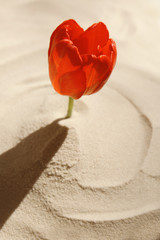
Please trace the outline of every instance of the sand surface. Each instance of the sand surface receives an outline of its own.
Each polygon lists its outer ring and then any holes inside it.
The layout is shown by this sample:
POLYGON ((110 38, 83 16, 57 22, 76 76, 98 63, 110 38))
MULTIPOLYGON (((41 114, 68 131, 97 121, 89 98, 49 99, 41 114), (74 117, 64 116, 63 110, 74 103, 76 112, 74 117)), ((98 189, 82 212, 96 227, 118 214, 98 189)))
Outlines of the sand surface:
POLYGON ((159 70, 160 62, 160 0, 122 1, 67 0, 22 0, 0 0, 0 7, 0 172, 0 240, 160 240, 160 74, 159 70), (52 88, 48 75, 47 53, 50 35, 55 27, 64 20, 74 18, 84 29, 96 22, 103 21, 109 28, 111 37, 117 42, 118 54, 117 65, 107 85, 98 93, 90 96, 86 96, 75 102, 73 117, 69 119, 64 119, 68 102, 68 98, 57 94, 52 88))

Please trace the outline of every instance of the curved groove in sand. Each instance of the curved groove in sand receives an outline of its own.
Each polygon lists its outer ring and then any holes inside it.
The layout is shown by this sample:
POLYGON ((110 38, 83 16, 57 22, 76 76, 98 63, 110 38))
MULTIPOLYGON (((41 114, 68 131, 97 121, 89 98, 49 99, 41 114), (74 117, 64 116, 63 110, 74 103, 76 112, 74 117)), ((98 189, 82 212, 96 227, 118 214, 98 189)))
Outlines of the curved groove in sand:
MULTIPOLYGON (((112 88, 124 97, 126 100, 130 102, 139 113, 143 119, 147 124, 149 128, 147 129, 150 129, 150 134, 148 131, 149 135, 149 142, 147 144, 147 149, 146 154, 144 158, 141 166, 142 166, 144 161, 145 161, 145 158, 147 158, 148 153, 151 146, 152 141, 153 129, 152 124, 150 120, 146 114, 144 114, 137 104, 136 104, 127 96, 118 89, 118 88, 111 86, 111 88, 112 88)), ((141 171, 141 168, 140 169, 141 171)))
POLYGON ((46 55, 46 49, 44 48, 41 48, 37 49, 33 49, 35 50, 28 52, 30 51, 25 52, 20 54, 19 56, 15 55, 15 57, 7 60, 7 61, 0 64, 0 67, 4 67, 3 68, 7 66, 8 68, 13 66, 15 65, 18 69, 18 65, 23 62, 28 62, 31 56, 35 56, 34 57, 36 60, 36 55, 41 54, 44 52, 46 55))
MULTIPOLYGON (((104 146, 108 146, 109 142, 108 142, 107 138, 110 133, 110 128, 108 128, 108 131, 103 133, 103 139, 105 139, 104 143, 102 143, 104 154, 94 152, 94 156, 90 157, 85 156, 87 149, 83 148, 82 150, 84 157, 82 156, 83 163, 76 167, 76 172, 78 183, 82 188, 91 188, 95 189, 111 187, 120 186, 135 178, 138 172, 140 171, 149 148, 152 131, 151 123, 147 117, 143 115, 139 108, 129 99, 123 94, 115 88, 111 88, 106 94, 106 103, 108 100, 111 106, 114 102, 114 99, 118 99, 120 105, 120 101, 121 102, 125 103, 123 107, 131 105, 130 109, 135 109, 130 114, 138 116, 135 118, 138 128, 143 137, 133 131, 131 135, 127 135, 126 137, 134 137, 132 141, 136 141, 135 138, 141 138, 141 140, 137 139, 137 141, 140 141, 138 145, 142 147, 138 150, 141 152, 137 156, 138 160, 131 157, 130 149, 128 149, 124 152, 119 151, 117 156, 113 147, 115 143, 118 146, 119 145, 125 149, 128 143, 124 142, 124 146, 122 143, 122 139, 117 141, 117 140, 121 133, 121 130, 119 130, 119 127, 114 129, 114 131, 119 133, 119 135, 111 135, 114 139, 110 150, 104 150, 104 146), (122 169, 128 168, 128 173, 124 171, 123 176, 126 175, 124 179, 123 178, 117 180, 115 175, 122 174, 117 168, 118 162, 114 165, 113 161, 110 161, 110 159, 121 158, 122 155, 124 164, 122 169), (111 177, 109 169, 112 165, 112 171, 113 175, 111 177), (134 161, 134 167, 132 164, 128 165, 128 162, 134 161), (92 162, 91 158, 96 159, 97 157, 97 161, 92 162), (112 97, 110 101, 110 90, 113 98, 112 97), (101 173, 98 174, 99 168, 101 173), (84 171, 84 173, 80 173, 80 171, 84 171), (132 136, 135 133, 135 137, 132 136), (101 167, 101 161, 103 164, 101 167), (127 151, 129 152, 127 156, 127 151)), ((109 114, 113 122, 114 120, 114 114, 108 110, 107 109, 107 114, 103 113, 104 117, 105 126, 102 127, 106 129, 106 125, 110 123, 108 118, 109 114)), ((81 139, 82 145, 84 140, 92 143, 92 146, 97 147, 94 143, 92 138, 87 137, 91 134, 90 131, 92 132, 92 127, 88 128, 88 133, 85 139, 81 139)), ((92 125, 94 121, 94 126, 98 128, 96 117, 95 115, 92 125)), ((120 120, 118 127, 126 120, 125 117, 120 120)), ((102 142, 102 139, 98 137, 99 132, 97 130, 97 135, 98 142, 102 142)), ((124 130, 129 132, 132 128, 124 130)), ((132 120, 129 118, 126 119, 130 122, 132 120)), ((117 119, 119 116, 119 112, 117 112, 117 119)), ((135 124, 131 124, 133 129, 135 124)), ((101 145, 98 145, 99 149, 101 149, 101 145)), ((128 145, 128 148, 133 145, 128 145)), ((107 107, 109 110, 109 105, 107 107)), ((122 112, 126 115, 126 113, 122 112)), ((122 137, 124 136, 122 133, 122 137)))
POLYGON ((160 136, 160 128, 154 128, 153 131, 150 146, 148 150, 148 154, 147 155, 144 163, 142 167, 142 171, 143 171, 147 174, 153 177, 160 177, 160 140, 159 142, 160 136))
MULTIPOLYGON (((40 75, 34 76, 29 78, 25 78, 21 83, 18 84, 23 85, 25 84, 26 85, 32 85, 36 83, 40 83, 44 81, 44 79, 48 78, 49 80, 49 78, 48 74, 42 74, 40 75)), ((48 80, 47 82, 49 82, 48 80)))
MULTIPOLYGON (((132 64, 132 66, 128 64, 127 65, 127 69, 130 70, 130 71, 135 73, 135 72, 140 76, 144 77, 153 84, 155 84, 160 85, 160 83, 159 76, 156 76, 154 72, 150 73, 152 72, 148 71, 148 69, 137 68, 139 67, 136 66, 135 68, 132 64)), ((124 67, 124 72, 126 68, 126 64, 120 63, 119 66, 120 67, 123 69, 124 67)))
POLYGON ((112 88, 113 88, 121 94, 136 108, 145 120, 150 128, 151 130, 150 136, 150 140, 148 144, 146 155, 143 162, 140 170, 142 170, 142 171, 150 176, 155 177, 159 177, 160 173, 159 161, 160 151, 159 144, 160 132, 157 128, 153 128, 152 125, 151 121, 149 119, 146 114, 144 115, 138 105, 133 102, 130 98, 123 93, 123 95, 121 92, 121 91, 112 86, 112 88))
POLYGON ((138 105, 131 100, 131 98, 130 98, 125 94, 121 92, 117 87, 116 89, 116 85, 112 86, 114 85, 109 86, 116 91, 129 102, 130 102, 131 106, 132 104, 134 108, 138 111, 142 118, 144 118, 148 125, 151 129, 152 131, 152 124, 150 120, 146 114, 144 113, 143 112, 138 105))
POLYGON ((135 209, 135 208, 130 210, 126 210, 118 212, 119 211, 111 212, 107 211, 99 212, 84 212, 70 213, 64 214, 60 217, 64 217, 73 220, 77 220, 82 221, 80 220, 87 221, 97 222, 114 221, 126 219, 137 217, 141 215, 149 214, 154 211, 160 208, 160 202, 156 202, 149 205, 147 205, 140 208, 135 209))
MULTIPOLYGON (((160 174, 159 173, 157 174, 151 173, 146 171, 146 169, 141 169, 142 173, 147 176, 154 179, 159 180, 160 180, 160 174)), ((159 171, 159 168, 158 169, 159 171)))

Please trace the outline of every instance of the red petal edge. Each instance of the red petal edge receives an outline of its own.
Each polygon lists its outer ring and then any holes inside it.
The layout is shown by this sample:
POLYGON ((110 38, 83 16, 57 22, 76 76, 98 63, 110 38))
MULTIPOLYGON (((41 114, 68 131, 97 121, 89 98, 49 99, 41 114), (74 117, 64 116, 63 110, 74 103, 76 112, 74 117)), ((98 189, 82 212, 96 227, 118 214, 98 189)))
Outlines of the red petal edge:
POLYGON ((107 56, 103 55, 97 57, 93 55, 84 55, 86 56, 82 56, 84 63, 83 69, 86 74, 86 89, 84 93, 85 95, 89 95, 93 93, 94 93, 101 83, 107 79, 111 72, 111 64, 110 60, 107 56))
POLYGON ((91 26, 85 31, 76 39, 74 40, 74 44, 78 47, 80 54, 92 54, 96 55, 97 53, 97 47, 99 44, 102 48, 103 47, 106 45, 109 38, 109 33, 107 28, 105 24, 101 22, 94 24, 91 26))
POLYGON ((64 30, 62 30, 64 35, 62 36, 61 40, 65 38, 66 38, 66 32, 70 31, 69 32, 67 38, 72 40, 76 38, 84 31, 83 28, 81 28, 75 20, 71 19, 67 20, 60 24, 53 32, 50 38, 50 42, 48 52, 48 56, 50 56, 51 52, 51 48, 53 47, 53 43, 55 38, 58 33, 58 36, 61 31, 62 28, 64 30))
POLYGON ((85 74, 82 69, 82 60, 77 48, 73 45, 72 41, 65 39, 57 43, 52 52, 52 54, 49 58, 49 68, 50 78, 53 86, 56 91, 61 94, 64 95, 72 96, 73 98, 78 99, 84 93, 86 86, 86 79, 85 74))

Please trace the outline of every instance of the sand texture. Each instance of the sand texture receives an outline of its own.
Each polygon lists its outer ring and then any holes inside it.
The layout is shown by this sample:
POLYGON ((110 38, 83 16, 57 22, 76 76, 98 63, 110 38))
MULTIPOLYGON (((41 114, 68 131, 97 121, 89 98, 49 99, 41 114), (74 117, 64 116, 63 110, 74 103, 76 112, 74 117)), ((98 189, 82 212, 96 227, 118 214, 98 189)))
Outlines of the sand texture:
POLYGON ((0 240, 160 240, 160 71, 160 2, 156 0, 115 1, 67 0, 22 0, 0 0, 0 7, 0 172, 0 240), (48 63, 47 54, 50 35, 56 26, 64 20, 74 18, 84 29, 96 22, 103 21, 109 28, 111 37, 117 42, 118 56, 116 67, 105 87, 99 92, 90 96, 85 96, 75 102, 73 117, 69 119, 64 118, 67 110, 68 98, 57 94, 52 88, 48 74, 48 63))

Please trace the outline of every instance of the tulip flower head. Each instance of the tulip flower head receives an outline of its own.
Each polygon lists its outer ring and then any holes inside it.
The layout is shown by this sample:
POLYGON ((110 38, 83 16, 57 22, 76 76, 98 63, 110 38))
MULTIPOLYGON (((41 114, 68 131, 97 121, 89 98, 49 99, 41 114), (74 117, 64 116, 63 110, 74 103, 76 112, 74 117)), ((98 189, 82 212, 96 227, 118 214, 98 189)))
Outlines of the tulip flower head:
POLYGON ((114 67, 116 60, 117 54, 116 45, 114 41, 109 38, 109 33, 107 28, 104 23, 101 22, 94 24, 84 31, 77 23, 76 21, 71 19, 64 22, 57 27, 52 34, 50 39, 50 43, 48 53, 49 73, 50 79, 54 88, 59 94, 66 95, 73 99, 78 99, 84 95, 89 95, 95 93, 101 89, 107 81, 114 67))

